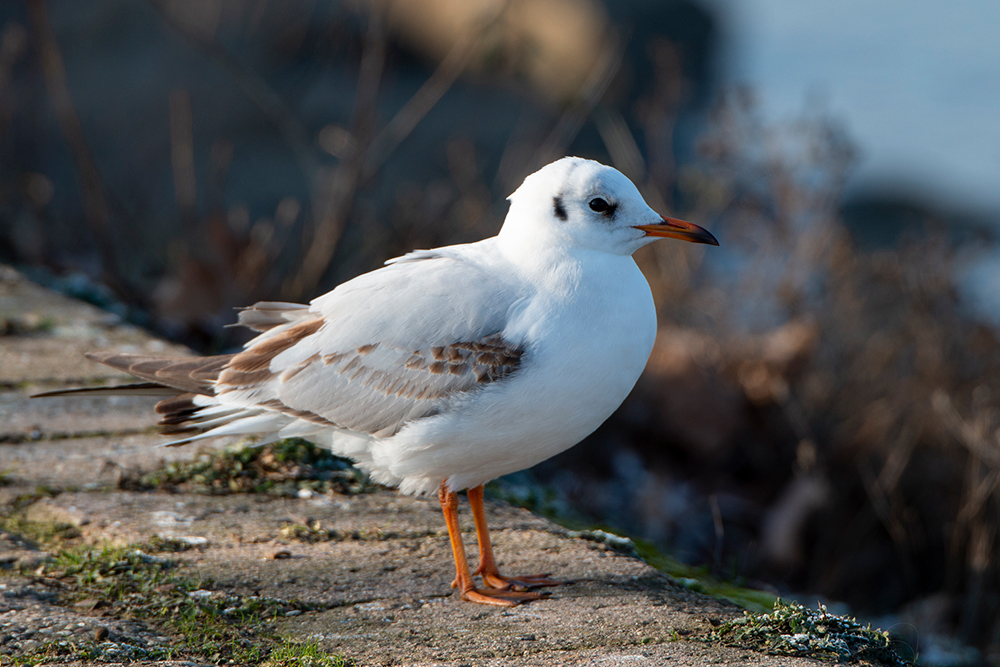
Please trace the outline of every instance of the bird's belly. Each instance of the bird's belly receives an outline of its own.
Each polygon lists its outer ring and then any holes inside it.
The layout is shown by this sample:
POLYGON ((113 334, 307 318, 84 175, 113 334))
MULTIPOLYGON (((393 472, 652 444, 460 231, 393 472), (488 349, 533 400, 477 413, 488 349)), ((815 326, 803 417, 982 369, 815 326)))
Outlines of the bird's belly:
POLYGON ((587 320, 558 322, 567 335, 546 336, 543 343, 530 351, 523 368, 508 379, 466 395, 440 415, 411 424, 395 437, 378 444, 374 463, 384 465, 393 478, 400 479, 403 491, 429 492, 446 478, 454 489, 467 488, 538 463, 576 444, 603 423, 628 395, 647 361, 655 335, 655 316, 650 299, 649 308, 637 313, 621 312, 619 307, 595 317, 591 307, 587 320))

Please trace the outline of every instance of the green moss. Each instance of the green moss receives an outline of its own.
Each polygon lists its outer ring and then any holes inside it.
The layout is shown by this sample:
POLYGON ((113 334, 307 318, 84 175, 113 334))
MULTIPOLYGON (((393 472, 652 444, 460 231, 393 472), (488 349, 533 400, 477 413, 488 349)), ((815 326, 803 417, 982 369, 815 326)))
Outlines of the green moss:
POLYGON ((22 336, 49 332, 56 328, 57 322, 53 317, 32 312, 0 317, 0 336, 22 336))
POLYGON ((109 615, 148 620, 178 639, 178 651, 214 660, 227 659, 243 664, 260 661, 266 653, 266 644, 277 640, 264 624, 293 609, 302 610, 308 608, 298 603, 256 596, 235 596, 213 590, 213 582, 184 576, 180 573, 174 560, 147 552, 148 544, 128 547, 107 547, 97 550, 79 548, 60 551, 55 557, 48 576, 70 584, 69 601, 98 600, 109 615))
POLYGON ((638 556, 654 567, 670 576, 678 583, 691 590, 727 600, 747 610, 758 612, 766 612, 773 609, 777 597, 767 592, 740 586, 738 582, 726 582, 712 575, 706 566, 697 567, 684 564, 662 553, 650 542, 643 540, 634 540, 635 549, 638 556))
POLYGON ((155 471, 137 478, 124 478, 120 486, 131 490, 174 489, 216 494, 243 493, 261 493, 283 496, 294 496, 305 490, 316 493, 330 493, 354 494, 364 492, 371 488, 364 475, 347 461, 304 440, 292 438, 261 447, 247 446, 220 451, 202 450, 193 460, 170 463, 155 471))
MULTIPOLYGON (((56 553, 38 569, 24 569, 20 574, 52 587, 62 605, 98 610, 106 617, 139 621, 174 639, 167 645, 149 646, 127 643, 70 638, 49 641, 16 658, 14 664, 23 665, 69 661, 124 662, 186 658, 219 664, 300 666, 347 665, 342 657, 324 655, 315 642, 294 642, 275 634, 274 619, 313 608, 297 601, 233 595, 215 589, 213 582, 185 575, 176 560, 160 555, 185 551, 194 547, 181 540, 155 537, 146 544, 92 548, 74 544, 81 533, 71 524, 29 521, 22 510, 42 497, 53 495, 59 491, 40 488, 12 505, 0 518, 0 528, 56 553)), ((301 440, 290 440, 265 448, 247 448, 217 453, 205 453, 191 463, 165 468, 140 481, 144 488, 183 486, 213 493, 252 492, 294 495, 304 488, 317 492, 359 493, 369 488, 363 476, 340 459, 301 440)), ((335 539, 317 526, 305 527, 304 539, 335 539)))
POLYGON ((267 665, 271 654, 281 648, 281 665, 307 665, 344 664, 335 662, 317 662, 318 648, 314 647, 302 653, 303 661, 296 662, 289 642, 276 634, 272 621, 293 611, 301 612, 313 608, 299 602, 256 596, 239 596, 216 590, 211 581, 185 575, 175 560, 156 554, 158 547, 176 548, 172 543, 123 546, 105 546, 96 550, 80 546, 60 550, 40 570, 21 574, 54 586, 62 604, 100 610, 105 617, 140 621, 173 638, 170 645, 151 647, 118 642, 66 641, 47 642, 19 659, 18 665, 65 659, 109 662, 179 658, 206 660, 218 664, 267 665))
POLYGON ((892 648, 888 633, 860 625, 853 618, 831 615, 822 605, 816 610, 808 610, 796 602, 786 603, 776 599, 771 613, 757 613, 745 612, 743 617, 720 625, 709 637, 709 641, 716 640, 726 645, 760 651, 771 654, 806 657, 833 662, 858 662, 896 667, 911 664, 900 657, 892 648))
POLYGON ((37 546, 45 546, 58 545, 74 540, 80 536, 80 531, 71 524, 55 522, 41 522, 31 521, 25 518, 22 513, 16 511, 11 513, 0 516, 0 530, 17 535, 37 546))
POLYGON ((308 640, 303 643, 286 638, 281 644, 272 650, 267 660, 263 663, 264 667, 347 667, 349 663, 340 656, 329 655, 322 651, 317 642, 313 640, 308 640))
POLYGON ((17 666, 25 665, 54 664, 71 661, 132 663, 141 660, 166 660, 172 658, 175 653, 172 649, 153 648, 110 642, 99 643, 92 640, 80 640, 67 639, 47 641, 35 649, 24 654, 11 656, 11 664, 17 666))
POLYGON ((153 550, 157 552, 183 552, 198 548, 198 544, 192 541, 171 537, 166 537, 158 535, 154 535, 150 539, 148 543, 153 550))

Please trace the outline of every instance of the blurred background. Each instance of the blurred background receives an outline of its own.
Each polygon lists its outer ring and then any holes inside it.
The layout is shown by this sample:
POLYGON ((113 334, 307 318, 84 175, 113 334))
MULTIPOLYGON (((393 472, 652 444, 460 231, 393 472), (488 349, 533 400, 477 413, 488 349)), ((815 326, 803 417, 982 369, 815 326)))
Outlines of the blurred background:
POLYGON ((721 239, 720 249, 662 242, 636 253, 658 302, 661 330, 647 371, 622 409, 582 445, 517 479, 548 488, 548 503, 649 541, 684 562, 708 567, 716 576, 790 595, 821 596, 896 633, 927 664, 1000 664, 1000 250, 1000 4, 974 0, 945 7, 930 0, 806 3, 789 0, 233 0, 23 0, 0 5, 0 257, 41 282, 96 303, 207 354, 240 345, 246 334, 222 327, 233 320, 232 308, 263 300, 307 300, 408 250, 477 240, 496 233, 507 209, 504 199, 529 172, 562 155, 582 155, 614 165, 632 179, 655 209, 707 226, 721 239))

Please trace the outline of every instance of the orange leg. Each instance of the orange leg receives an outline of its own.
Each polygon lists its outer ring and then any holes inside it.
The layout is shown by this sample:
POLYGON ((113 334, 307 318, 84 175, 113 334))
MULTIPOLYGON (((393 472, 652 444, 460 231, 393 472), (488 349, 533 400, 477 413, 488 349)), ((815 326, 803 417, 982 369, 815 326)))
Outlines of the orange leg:
POLYGON ((483 592, 475 588, 466 557, 458 517, 458 498, 456 493, 449 490, 443 481, 438 493, 448 530, 456 568, 456 582, 452 585, 459 588, 461 598, 466 601, 499 606, 515 606, 521 603, 542 598, 544 594, 507 591, 495 591, 483 592))
POLYGON ((515 577, 506 577, 500 574, 494 556, 485 514, 484 501, 484 487, 480 485, 467 491, 476 529, 480 552, 479 565, 473 574, 481 575, 486 586, 492 589, 504 591, 513 589, 520 590, 536 587, 560 585, 562 582, 548 578, 548 573, 515 577))

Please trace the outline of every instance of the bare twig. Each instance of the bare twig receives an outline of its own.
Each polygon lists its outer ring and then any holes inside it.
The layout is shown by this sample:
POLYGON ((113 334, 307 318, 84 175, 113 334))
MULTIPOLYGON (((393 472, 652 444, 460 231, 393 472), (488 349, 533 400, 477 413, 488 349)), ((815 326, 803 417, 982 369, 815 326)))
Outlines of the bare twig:
POLYGON ((564 155, 567 147, 571 143, 601 100, 620 69, 624 56, 624 49, 628 41, 615 33, 610 33, 598 63, 591 71, 577 101, 566 109, 536 154, 534 168, 536 169, 564 155))
POLYGON ((871 470, 868 465, 859 465, 859 473, 872 508, 889 534, 899 557, 899 562, 904 580, 910 588, 916 585, 917 577, 912 561, 908 555, 913 552, 909 545, 910 540, 906 529, 900 520, 898 506, 881 485, 871 470))
POLYGON ((86 142, 81 124, 70 95, 63 59, 50 23, 45 0, 26 0, 31 29, 38 51, 45 83, 57 120, 70 150, 80 183, 87 221, 97 243, 105 269, 116 277, 117 262, 109 231, 109 213, 104 190, 96 164, 86 142))
POLYGON ((293 152, 303 176, 311 182, 319 172, 320 164, 307 129, 277 93, 259 76, 247 68, 207 34, 201 34, 178 22, 165 7, 163 0, 148 0, 149 4, 159 13, 167 24, 192 43, 206 56, 229 74, 248 98, 276 128, 293 152))
POLYGON ((370 178, 382 165, 387 158, 410 133, 451 87, 468 65, 480 37, 488 23, 484 23, 479 30, 469 32, 453 46, 431 76, 378 134, 367 149, 363 166, 365 179, 370 178))
POLYGON ((644 132, 648 155, 649 189, 655 190, 665 204, 672 204, 665 187, 672 187, 677 175, 673 149, 673 141, 679 110, 685 96, 686 88, 677 45, 664 38, 658 38, 648 44, 654 64, 656 76, 651 97, 646 106, 646 113, 640 115, 640 123, 644 132))
POLYGON ((283 293, 285 298, 296 299, 315 288, 332 260, 342 235, 358 188, 374 176, 392 153, 409 135, 451 87, 467 66, 484 31, 501 15, 507 3, 501 3, 497 11, 484 19, 480 26, 455 44, 430 77, 374 138, 375 102, 385 56, 385 40, 383 18, 373 11, 361 66, 357 104, 350 153, 332 172, 314 206, 315 232, 298 274, 285 283, 283 293))
MULTIPOLYGON (((646 163, 638 144, 625 119, 618 109, 604 105, 600 105, 594 110, 593 117, 599 133, 615 167, 634 182, 642 184, 646 178, 646 163)), ((651 202, 655 208, 656 202, 651 202)))
POLYGON ((11 21, 4 26, 0 39, 0 116, 0 122, 4 122, 9 111, 6 107, 10 103, 3 98, 6 96, 6 89, 12 76, 14 66, 25 52, 28 40, 27 31, 18 23, 11 21))
POLYGON ((222 211, 224 207, 224 196, 228 173, 234 154, 234 144, 227 140, 216 139, 213 143, 210 152, 209 165, 205 199, 208 211, 217 210, 222 211))
POLYGON ((715 535, 715 544, 713 556, 713 564, 717 571, 721 569, 725 534, 725 528, 717 494, 712 493, 709 497, 709 502, 712 515, 715 535))
POLYGON ((360 67, 357 97, 350 148, 345 158, 324 177, 318 177, 313 197, 312 215, 314 231, 298 272, 285 281, 282 290, 283 298, 298 299, 315 288, 332 260, 341 237, 358 188, 361 182, 365 151, 374 133, 378 89, 385 63, 386 41, 384 18, 379 11, 373 11, 370 16, 360 67))
POLYGON ((188 236, 195 233, 197 225, 196 200, 196 181, 194 161, 193 132, 193 121, 190 96, 187 91, 177 90, 172 92, 169 98, 170 122, 171 157, 176 202, 181 213, 184 231, 188 236))
POLYGON ((932 397, 932 405, 938 415, 944 418, 946 425, 954 437, 973 454, 980 459, 993 470, 1000 470, 1000 444, 995 437, 991 442, 981 424, 965 420, 954 407, 950 398, 944 390, 936 390, 932 397))
POLYGON ((967 462, 960 508, 955 518, 949 550, 949 560, 952 568, 957 567, 964 547, 966 561, 972 580, 967 587, 969 592, 965 604, 963 623, 963 631, 967 637, 971 635, 974 624, 972 619, 980 615, 982 581, 991 564, 996 560, 995 542, 996 538, 995 516, 991 516, 989 501, 995 495, 1000 484, 1000 430, 990 433, 992 424, 988 414, 977 414, 970 420, 965 419, 955 408, 949 395, 941 388, 932 395, 932 406, 956 440, 969 450, 970 456, 967 462))

